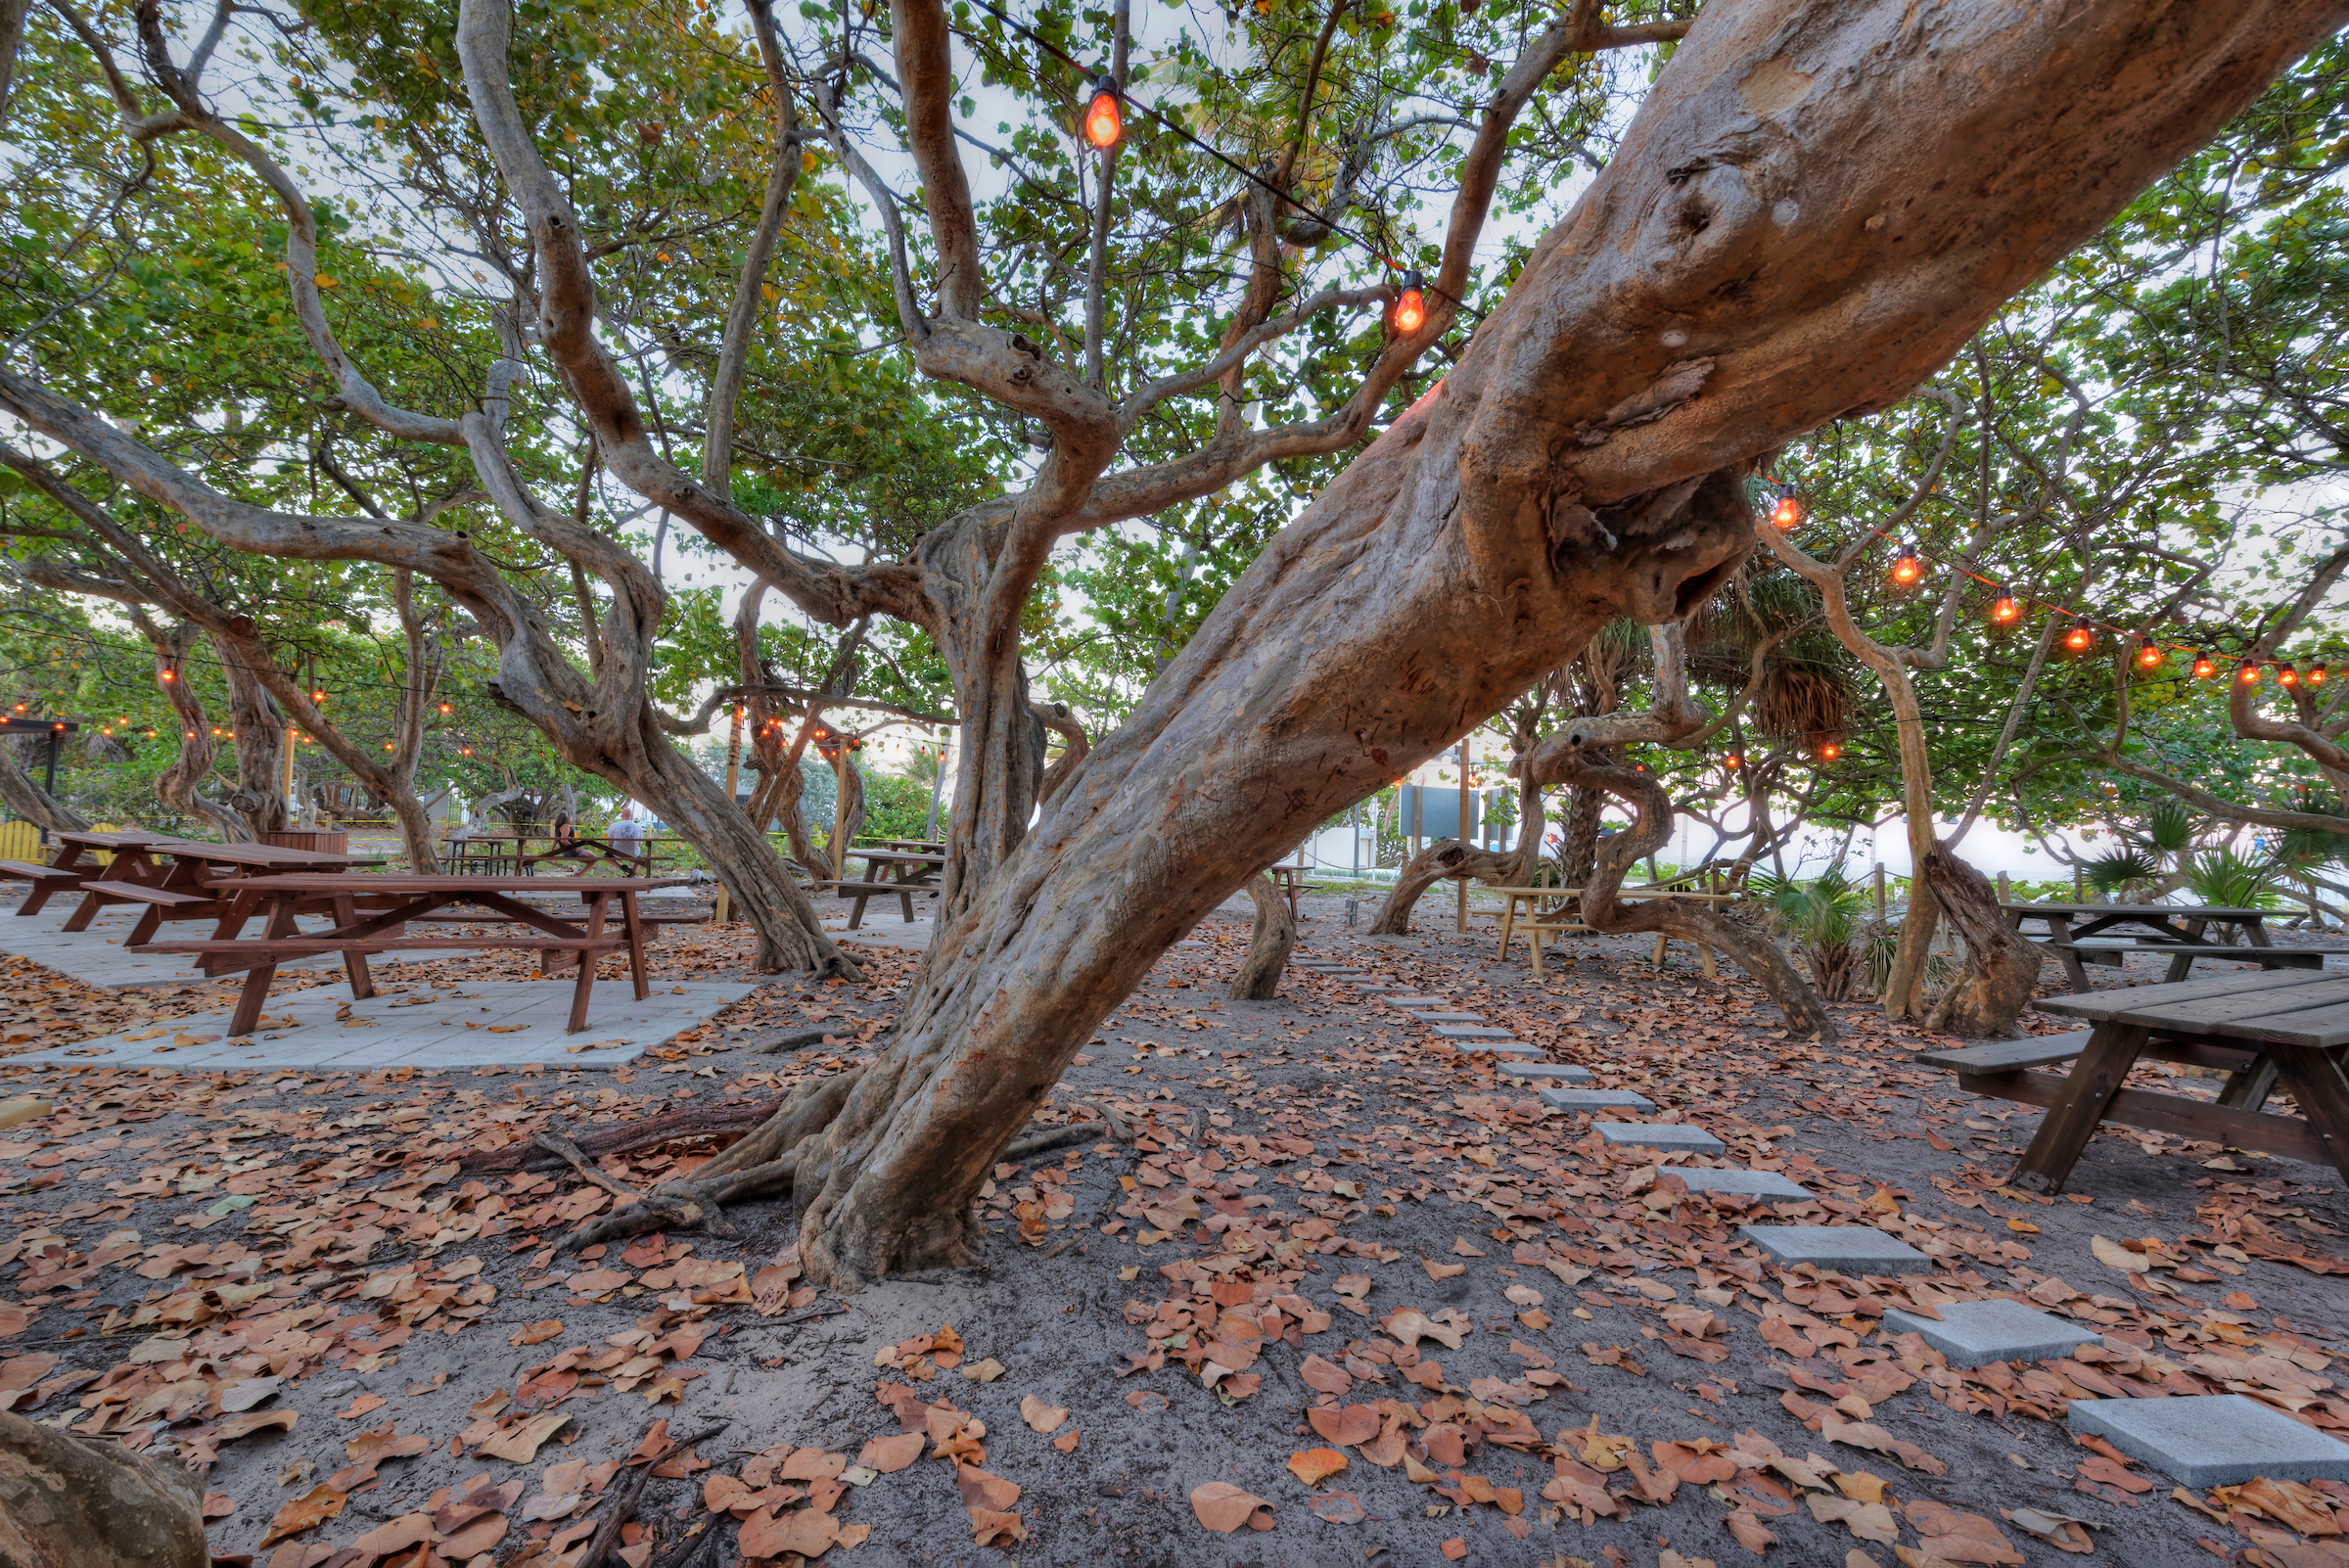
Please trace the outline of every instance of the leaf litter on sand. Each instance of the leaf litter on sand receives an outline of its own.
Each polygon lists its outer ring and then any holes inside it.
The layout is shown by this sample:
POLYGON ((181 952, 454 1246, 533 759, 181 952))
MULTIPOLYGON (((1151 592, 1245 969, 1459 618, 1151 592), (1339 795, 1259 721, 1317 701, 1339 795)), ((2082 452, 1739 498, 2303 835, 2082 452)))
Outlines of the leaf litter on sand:
MULTIPOLYGON (((1548 1045, 1723 1135, 1733 1163, 1770 1162, 1819 1196, 1778 1212, 1690 1194, 1649 1156, 1599 1146, 1576 1118, 1545 1115, 1472 1055, 1381 1060, 1418 1037, 1304 997, 1307 1015, 1354 1038, 1313 1047, 1334 1073, 1316 1099, 1284 1092, 1253 1053, 1202 1062, 1152 1049, 1097 1098, 1144 1128, 1090 1252, 1163 1289, 1123 1314, 1147 1368, 1096 1408, 1094 1391, 1046 1381, 984 1322, 932 1333, 873 1377, 951 1409, 938 1375, 1020 1442, 990 1441, 976 1413, 836 1456, 833 1507, 763 1504, 756 1542, 819 1543, 847 1486, 935 1487, 935 1470, 898 1453, 942 1450, 977 1543, 1015 1544, 1056 1458, 1009 1419, 1075 1447, 1074 1420, 1036 1427, 1022 1381, 1089 1422, 1135 1420, 1174 1402, 1218 1414, 1264 1405, 1270 1429, 1307 1428, 1241 1465, 1242 1496, 1275 1499, 1301 1441, 1347 1460, 1349 1493, 1301 1492, 1304 1511, 1419 1516, 1396 1492, 1501 1522, 1655 1518, 1718 1488, 1741 1550, 1851 1541, 1881 1506, 1913 1532, 1901 1484, 1721 1426, 1722 1397, 1786 1379, 1785 1434, 1833 1453, 1929 1457, 1913 1408, 2052 1422, 2072 1397, 2253 1387, 2334 1420, 2323 1343, 2236 1305, 2206 1310, 2097 1277, 2094 1249, 1991 1173, 1957 1161, 1929 1182, 1854 1176, 1850 1141, 1810 1144, 1735 1112, 1764 1083, 1794 1084, 1868 1136, 1890 1125, 1868 1083, 1947 1087, 1904 1063, 1908 1038, 1870 1026, 1833 1052, 1734 1025, 1716 1041, 1700 1006, 1696 1049, 1646 1057, 1642 1009, 1577 979, 1527 1022, 1548 1045), (1917 1338, 1881 1331, 1879 1315, 2004 1291, 2108 1330, 2106 1345, 2032 1366, 1953 1369, 1917 1338), (1934 1275, 1873 1281, 1773 1268, 1737 1242, 1737 1223, 1774 1219, 1876 1224, 1944 1260, 1934 1275), (1599 1372, 1693 1389, 1686 1423, 1656 1430, 1611 1413, 1608 1382, 1563 1426, 1535 1418, 1577 1386, 1554 1369, 1584 1340, 1612 1356, 1599 1372), (1495 1464, 1541 1464, 1514 1515, 1495 1464), (1580 1009, 1629 1024, 1606 1037, 1557 1019, 1580 1009), (2060 1246, 2071 1288, 2031 1252, 2060 1246), (968 1378, 991 1362, 1013 1375, 992 1385, 968 1378), (1949 1205, 1931 1220, 1909 1188, 1949 1205)), ((654 1236, 564 1263, 541 1255, 559 1231, 611 1201, 562 1172, 468 1184, 468 1151, 513 1148, 549 1124, 593 1127, 627 1115, 641 1088, 694 1087, 677 1106, 767 1100, 800 1080, 765 1057, 734 1082, 696 1079, 698 1039, 659 1068, 604 1076, 248 1075, 177 1084, 90 1072, 0 1147, 0 1182, 19 1172, 48 1203, 8 1255, 23 1273, 0 1329, 88 1322, 121 1373, 90 1417, 123 1432, 143 1401, 194 1380, 208 1398, 167 1422, 161 1442, 223 1455, 294 1419, 357 1408, 351 1393, 315 1405, 305 1386, 424 1342, 466 1345, 483 1332, 530 1356, 482 1411, 478 1382, 455 1399, 466 1472, 525 1475, 490 1446, 522 1448, 547 1415, 576 1417, 530 1447, 532 1470, 568 1466, 561 1444, 617 1390, 675 1400, 734 1363, 715 1328, 800 1312, 796 1256, 733 1258, 709 1235, 654 1236), (254 1332, 327 1340, 320 1358, 275 1367, 254 1332), (306 1319, 292 1289, 311 1273, 307 1294, 348 1291, 306 1319), (113 1278, 128 1286, 71 1318, 75 1297, 113 1278), (254 1201, 209 1215, 222 1195, 254 1201)), ((2287 1184, 2212 1180, 2195 1235, 2107 1222, 2101 1233, 2162 1285, 2245 1255, 2324 1273, 2287 1184)), ((1092 1211, 1072 1154, 997 1173, 989 1222, 1074 1229, 1092 1211)), ((109 1372, 81 1358, 31 1368, 41 1351, 0 1361, 0 1400, 54 1414, 109 1372)), ((561 1533, 587 1522, 612 1481, 587 1474, 526 1492, 501 1514, 561 1533)), ((1974 1496, 1925 1547, 1999 1551, 1968 1518, 2058 1542, 1991 1498, 1974 1496)), ((644 1186, 717 1146, 709 1140, 609 1160, 621 1180, 644 1186)), ((1162 1033, 1213 1000, 1174 1003, 1145 989, 1120 1014, 1124 1034, 1162 1033)), ((280 1542, 392 1540, 399 1520, 333 1514, 280 1542)), ((359 1466, 443 1463, 403 1419, 359 1466)), ((2108 1455, 2088 1454, 2079 1481, 2134 1497, 2153 1485, 2108 1455)), ((286 1502, 222 1515, 250 1544, 286 1502)), ((2207 1503, 2217 1514, 2301 1529, 2237 1498, 2207 1503)), ((353 1427, 431 1406, 431 1393, 353 1413, 353 1427)), ((781 1477, 801 1444, 770 1463, 758 1491, 808 1486, 781 1477)), ((843 1015, 846 1000, 824 992, 786 1005, 843 1015)), ((1391 966, 1430 988, 1448 969, 1391 966)))

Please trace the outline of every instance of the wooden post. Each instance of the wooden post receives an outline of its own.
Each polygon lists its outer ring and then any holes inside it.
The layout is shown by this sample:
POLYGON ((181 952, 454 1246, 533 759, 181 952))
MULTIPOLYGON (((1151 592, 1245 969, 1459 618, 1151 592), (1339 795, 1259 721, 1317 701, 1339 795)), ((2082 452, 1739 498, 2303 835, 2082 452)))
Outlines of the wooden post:
MULTIPOLYGON (((739 781, 745 710, 740 703, 733 706, 726 764, 725 789, 730 805, 736 802, 739 781)), ((729 890, 721 880, 714 904, 714 923, 728 923, 731 914, 729 890)), ((763 824, 754 823, 754 828, 763 838, 763 824)))
POLYGON ((2079 863, 2075 862, 2074 869, 2075 891, 2075 900, 2079 902, 2086 902, 2084 869, 2079 863))
POLYGON ((1887 886, 1884 867, 1880 861, 1874 864, 1872 875, 1875 914, 1879 925, 1888 919, 1887 886))
POLYGON ((1999 900, 2002 904, 2011 901, 2011 898, 2007 874, 2004 872, 1999 872, 1996 878, 1996 888, 1999 900))
POLYGON ((299 819, 294 791, 295 760, 299 742, 299 728, 290 723, 287 729, 281 793, 286 805, 289 826, 296 825, 299 819))
POLYGON ((942 732, 937 755, 937 766, 934 772, 933 790, 925 824, 924 841, 935 841, 946 753, 944 731, 942 732))
MULTIPOLYGON (((1459 842, 1464 850, 1469 848, 1470 788, 1468 778, 1471 751, 1470 737, 1464 735, 1459 745, 1458 805, 1456 828, 1459 842)), ((1458 879, 1457 896, 1457 931, 1468 931, 1468 878, 1464 874, 1458 879)))

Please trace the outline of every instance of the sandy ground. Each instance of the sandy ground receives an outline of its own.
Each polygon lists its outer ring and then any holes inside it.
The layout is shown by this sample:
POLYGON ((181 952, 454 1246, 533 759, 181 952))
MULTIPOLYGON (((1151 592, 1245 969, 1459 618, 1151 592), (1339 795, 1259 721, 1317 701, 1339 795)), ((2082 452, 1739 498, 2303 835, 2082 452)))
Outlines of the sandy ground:
MULTIPOLYGON (((464 1178, 459 1158, 555 1124, 575 1133, 656 1111, 761 1101, 859 1060, 919 954, 862 946, 863 986, 775 984, 631 1071, 160 1077, 0 1068, 0 1097, 45 1094, 60 1112, 0 1135, 0 1401, 209 1461, 213 1549, 285 1568, 392 1562, 565 1563, 650 1457, 623 1561, 668 1563, 718 1520, 704 1566, 740 1560, 725 1505, 749 1499, 746 1545, 819 1547, 848 1562, 1053 1563, 1692 1562, 2052 1562, 2066 1555, 2029 1528, 2041 1514, 2082 1521, 2096 1553, 2129 1564, 2349 1562, 2321 1529, 2349 1488, 2306 1488, 2303 1510, 2205 1493, 2175 1501, 2169 1479, 2074 1443, 2062 1403, 2091 1393, 2251 1391, 2340 1431, 2349 1294, 2326 1273, 2349 1217, 2337 1173, 2119 1129, 2098 1135, 2062 1199, 2001 1186, 2039 1113, 1967 1095, 1908 1057, 1930 1039, 1844 1006, 1840 1043, 1791 1040, 1753 986, 1647 964, 1642 942, 1582 939, 1543 982, 1428 899, 1415 938, 1363 939, 1330 899, 1310 901, 1299 955, 1342 958, 1478 1013, 1726 1139, 1718 1164, 1783 1171, 1816 1201, 1759 1206, 1689 1196, 1637 1151, 1614 1149, 1350 985, 1294 970, 1275 1002, 1224 1000, 1248 929, 1235 908, 1170 954, 1071 1066, 1042 1120, 1105 1102, 1145 1130, 997 1168, 982 1267, 829 1297, 796 1280, 794 1211, 780 1200, 743 1206, 732 1236, 681 1232, 577 1259, 550 1251, 568 1225, 610 1201, 568 1172, 464 1178), (1885 1307, 2023 1293, 2108 1337, 2081 1360, 1961 1373, 1877 1325, 1885 1307), (1874 1222, 1943 1255, 1930 1277, 1828 1282, 1766 1266, 1736 1230, 1744 1222, 1874 1222), (1214 1482, 1262 1499, 1265 1530, 1209 1531, 1214 1482), (757 1047, 815 1025, 830 1040, 777 1056, 757 1047), (2095 1238, 2137 1244, 2142 1269, 2102 1262, 2095 1238), (716 1429, 687 1456, 663 1444, 716 1429)), ((663 939, 664 977, 738 978, 742 940, 686 927, 663 939)), ((714 1144, 603 1162, 621 1183, 648 1185, 714 1144)))

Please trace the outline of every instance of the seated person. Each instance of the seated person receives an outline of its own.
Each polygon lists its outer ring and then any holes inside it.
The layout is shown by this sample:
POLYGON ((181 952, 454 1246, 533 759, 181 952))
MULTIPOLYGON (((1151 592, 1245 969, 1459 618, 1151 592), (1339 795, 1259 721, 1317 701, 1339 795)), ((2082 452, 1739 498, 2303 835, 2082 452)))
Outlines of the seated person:
POLYGON ((588 847, 580 842, 575 820, 568 810, 559 809, 551 828, 553 848, 545 858, 557 857, 576 860, 581 862, 574 875, 581 875, 591 869, 595 858, 588 847))

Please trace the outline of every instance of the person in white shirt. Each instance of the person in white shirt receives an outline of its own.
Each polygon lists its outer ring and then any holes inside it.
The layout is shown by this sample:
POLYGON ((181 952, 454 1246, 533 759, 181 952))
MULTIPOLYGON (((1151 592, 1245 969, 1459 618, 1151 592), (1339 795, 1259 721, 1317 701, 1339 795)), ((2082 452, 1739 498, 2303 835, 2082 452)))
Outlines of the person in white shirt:
POLYGON ((644 836, 643 827, 634 816, 632 806, 623 806, 619 817, 609 829, 608 840, 615 850, 624 854, 640 857, 644 852, 644 836))

